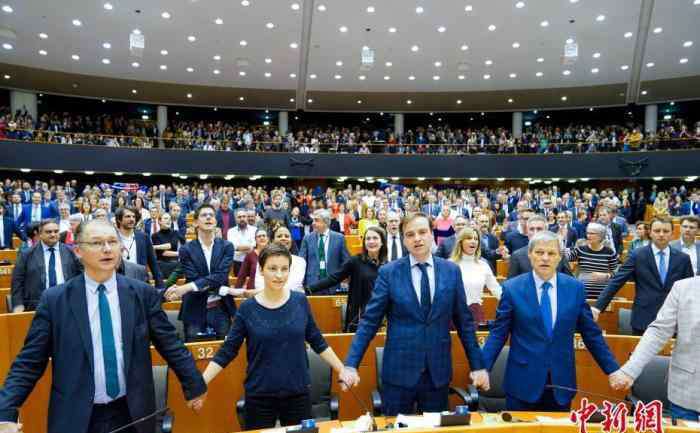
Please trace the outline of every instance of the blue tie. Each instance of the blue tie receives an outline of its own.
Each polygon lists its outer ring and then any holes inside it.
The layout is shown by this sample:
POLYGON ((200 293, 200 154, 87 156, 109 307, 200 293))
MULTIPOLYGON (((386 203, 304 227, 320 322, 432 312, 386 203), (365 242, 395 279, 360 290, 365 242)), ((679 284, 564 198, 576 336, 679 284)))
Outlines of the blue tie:
POLYGON ((549 289, 551 288, 551 284, 548 282, 544 282, 541 287, 542 293, 540 303, 540 308, 542 317, 547 335, 547 336, 551 338, 553 326, 552 315, 551 303, 549 293, 549 289))
POLYGON ((106 289, 104 285, 100 284, 97 289, 98 293, 98 302, 99 308, 102 346, 102 350, 104 363, 106 391, 108 396, 114 399, 119 395, 119 388, 118 371, 116 349, 113 332, 112 321, 109 302, 105 293, 106 289))
POLYGON ((658 253, 659 259, 659 266, 658 264, 659 269, 659 273, 662 285, 663 284, 665 284, 667 273, 665 255, 663 251, 659 251, 658 253))
POLYGON ((53 287, 57 285, 56 264, 55 251, 55 247, 50 247, 49 250, 50 254, 48 267, 49 287, 53 287))
POLYGON ((429 313, 431 308, 431 304, 430 289, 429 280, 427 272, 427 268, 428 264, 424 263, 416 263, 421 272, 421 295, 420 297, 421 309, 425 318, 429 317, 429 313))

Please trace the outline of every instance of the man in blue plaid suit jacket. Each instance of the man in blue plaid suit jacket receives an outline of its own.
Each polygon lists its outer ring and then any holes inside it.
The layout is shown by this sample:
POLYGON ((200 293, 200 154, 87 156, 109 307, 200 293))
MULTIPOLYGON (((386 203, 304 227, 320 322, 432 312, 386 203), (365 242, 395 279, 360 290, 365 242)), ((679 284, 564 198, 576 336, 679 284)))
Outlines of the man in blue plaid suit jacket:
POLYGON ((443 411, 447 409, 449 384, 452 376, 451 354, 450 321, 454 323, 470 364, 472 379, 476 386, 488 389, 488 375, 483 368, 482 354, 477 342, 472 315, 468 309, 460 271, 456 264, 431 255, 432 231, 426 214, 418 213, 405 219, 403 225, 404 243, 410 254, 381 267, 371 297, 352 343, 346 362, 346 367, 339 378, 347 385, 353 386, 359 383, 357 368, 370 342, 375 335, 385 315, 389 318, 382 372, 383 413, 388 416, 404 413, 443 411))

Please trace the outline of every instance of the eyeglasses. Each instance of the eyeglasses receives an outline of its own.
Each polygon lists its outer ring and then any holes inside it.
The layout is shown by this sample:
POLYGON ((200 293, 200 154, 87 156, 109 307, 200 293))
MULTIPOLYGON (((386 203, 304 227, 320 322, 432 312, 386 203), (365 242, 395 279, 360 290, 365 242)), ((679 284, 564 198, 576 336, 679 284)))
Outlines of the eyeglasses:
POLYGON ((78 244, 83 245, 89 249, 98 250, 96 249, 104 248, 105 245, 109 246, 110 249, 115 249, 119 247, 120 241, 116 239, 108 239, 110 240, 99 241, 81 242, 78 244))

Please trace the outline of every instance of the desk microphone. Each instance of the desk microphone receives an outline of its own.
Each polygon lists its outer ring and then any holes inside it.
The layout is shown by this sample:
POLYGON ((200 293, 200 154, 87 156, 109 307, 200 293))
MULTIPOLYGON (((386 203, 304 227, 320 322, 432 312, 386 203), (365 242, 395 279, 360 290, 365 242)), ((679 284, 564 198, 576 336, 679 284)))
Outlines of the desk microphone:
POLYGON ((165 413, 169 411, 169 407, 165 407, 150 414, 140 418, 134 421, 116 429, 109 432, 110 433, 117 433, 125 430, 141 423, 142 422, 147 420, 165 413))
POLYGON ((532 421, 526 420, 515 417, 510 413, 508 412, 501 412, 500 415, 501 421, 508 423, 530 423, 534 421, 532 421))
MULTIPOLYGON (((378 431, 378 429, 375 418, 372 412, 367 407, 364 403, 350 386, 346 386, 355 399, 359 404, 364 411, 368 414, 371 420, 372 424, 370 431, 374 432, 378 431)), ((345 384, 342 380, 338 380, 338 383, 345 384)))
MULTIPOLYGON (((630 404, 629 401, 622 400, 618 398, 606 395, 583 390, 577 388, 573 388, 559 385, 548 384, 544 386, 547 388, 556 389, 585 394, 594 397, 602 398, 602 399, 618 403, 630 404)), ((591 416, 589 419, 590 422, 595 423, 600 423, 604 421, 605 417, 598 408, 591 416)))

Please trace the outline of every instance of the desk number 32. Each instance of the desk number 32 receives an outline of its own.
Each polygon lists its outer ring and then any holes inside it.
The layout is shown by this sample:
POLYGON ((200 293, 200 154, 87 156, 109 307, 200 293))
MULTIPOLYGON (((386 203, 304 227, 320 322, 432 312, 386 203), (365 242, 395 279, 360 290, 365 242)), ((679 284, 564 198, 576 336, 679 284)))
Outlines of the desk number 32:
POLYGON ((208 346, 206 347, 197 347, 195 355, 196 359, 200 360, 203 359, 211 359, 213 358, 215 354, 214 347, 208 346))

